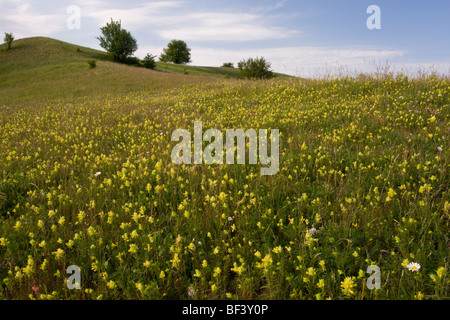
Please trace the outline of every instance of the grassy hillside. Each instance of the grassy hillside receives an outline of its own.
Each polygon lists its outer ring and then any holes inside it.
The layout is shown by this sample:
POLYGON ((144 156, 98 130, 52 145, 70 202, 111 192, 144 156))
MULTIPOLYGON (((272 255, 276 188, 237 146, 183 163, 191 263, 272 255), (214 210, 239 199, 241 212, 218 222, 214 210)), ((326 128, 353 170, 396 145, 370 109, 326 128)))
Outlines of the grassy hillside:
POLYGON ((228 77, 235 78, 239 77, 239 69, 235 68, 213 67, 192 66, 188 65, 179 65, 168 63, 161 62, 157 62, 156 65, 157 65, 156 70, 168 72, 184 74, 199 75, 215 77, 224 78, 228 77))
MULTIPOLYGON (((194 75, 214 77, 223 78, 239 78, 240 73, 238 68, 217 67, 205 66, 178 65, 169 63, 157 62, 156 65, 157 65, 156 70, 170 72, 174 73, 194 75)), ((275 77, 279 79, 282 78, 292 78, 294 77, 285 74, 279 73, 274 73, 275 77)))
MULTIPOLYGON (((230 68, 189 66, 158 62, 156 70, 152 70, 111 62, 105 52, 67 43, 62 41, 43 37, 33 37, 14 41, 12 49, 6 52, 6 44, 0 45, 0 87, 1 93, 0 100, 2 104, 38 99, 44 99, 95 96, 109 94, 116 94, 150 88, 157 90, 166 89, 188 83, 197 83, 203 81, 214 81, 221 78, 236 78, 239 73, 238 69, 230 68), (91 70, 87 64, 87 60, 97 60, 97 67, 91 70)), ((287 75, 276 74, 281 77, 287 75)))
POLYGON ((100 51, 74 45, 52 39, 39 37, 14 40, 12 49, 4 52, 4 45, 0 47, 0 87, 1 93, 0 100, 1 104, 37 99, 44 99, 93 96, 103 95, 112 93, 117 94, 149 88, 156 90, 174 87, 183 84, 204 81, 201 77, 169 74, 112 62, 108 61, 106 53, 100 51), (90 70, 86 60, 97 59, 97 67, 90 70))

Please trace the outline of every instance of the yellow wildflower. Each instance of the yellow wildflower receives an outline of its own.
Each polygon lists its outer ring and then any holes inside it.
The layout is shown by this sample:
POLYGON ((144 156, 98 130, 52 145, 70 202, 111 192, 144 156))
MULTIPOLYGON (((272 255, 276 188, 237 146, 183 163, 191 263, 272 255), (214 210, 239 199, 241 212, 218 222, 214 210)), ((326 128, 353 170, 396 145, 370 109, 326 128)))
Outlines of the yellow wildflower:
POLYGON ((357 286, 356 285, 353 281, 353 278, 351 277, 345 277, 344 281, 341 282, 341 288, 342 292, 346 295, 350 295, 354 294, 354 293, 353 289, 357 286))

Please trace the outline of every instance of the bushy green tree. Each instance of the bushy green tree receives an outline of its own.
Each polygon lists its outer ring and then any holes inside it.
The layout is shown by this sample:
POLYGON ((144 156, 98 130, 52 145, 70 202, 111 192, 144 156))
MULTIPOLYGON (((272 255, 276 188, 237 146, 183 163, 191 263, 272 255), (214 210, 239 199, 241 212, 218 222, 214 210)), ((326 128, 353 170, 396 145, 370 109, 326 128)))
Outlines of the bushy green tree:
POLYGON ((234 68, 234 64, 231 62, 225 62, 227 63, 223 63, 222 67, 230 68, 234 68))
POLYGON ((127 58, 131 57, 138 47, 136 39, 126 30, 121 28, 121 21, 113 21, 111 18, 111 22, 106 24, 106 26, 102 27, 101 30, 103 36, 97 37, 100 42, 100 46, 104 48, 112 57, 113 61, 122 62, 126 62, 127 58))
POLYGON ((187 47, 186 41, 178 40, 173 39, 168 45, 166 49, 165 47, 160 57, 160 61, 167 62, 172 62, 176 64, 183 64, 191 62, 190 57, 190 53, 191 49, 187 47))
POLYGON ((7 33, 5 32, 4 42, 7 44, 7 50, 11 49, 12 41, 13 43, 14 39, 13 33, 7 33))
POLYGON ((263 57, 258 58, 258 57, 254 59, 252 58, 245 59, 239 62, 238 66, 240 73, 243 78, 264 79, 268 79, 273 77, 273 73, 271 70, 271 64, 263 57))

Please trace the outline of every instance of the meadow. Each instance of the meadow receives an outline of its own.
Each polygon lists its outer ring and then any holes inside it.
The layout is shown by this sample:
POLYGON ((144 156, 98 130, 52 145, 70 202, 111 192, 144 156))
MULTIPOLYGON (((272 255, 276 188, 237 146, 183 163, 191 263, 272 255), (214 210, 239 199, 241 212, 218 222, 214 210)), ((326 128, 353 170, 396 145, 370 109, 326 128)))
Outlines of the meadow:
MULTIPOLYGON (((45 99, 20 99, 13 95, 0 103, 0 299, 346 299, 449 299, 449 169, 450 161, 449 124, 450 81, 442 76, 428 75, 414 79, 400 74, 381 77, 362 76, 311 80, 287 77, 264 81, 225 79, 169 74, 142 69, 152 81, 133 89, 114 93, 102 87, 84 96, 52 95, 45 99), (180 127, 192 130, 195 121, 202 121, 204 129, 280 129, 279 173, 265 176, 260 174, 261 165, 176 165, 171 162, 172 132, 180 127), (68 290, 66 270, 72 264, 81 268, 81 289, 68 290), (368 289, 366 268, 377 265, 381 272, 380 289, 368 289)), ((96 72, 100 73, 110 62, 99 63, 96 72)))

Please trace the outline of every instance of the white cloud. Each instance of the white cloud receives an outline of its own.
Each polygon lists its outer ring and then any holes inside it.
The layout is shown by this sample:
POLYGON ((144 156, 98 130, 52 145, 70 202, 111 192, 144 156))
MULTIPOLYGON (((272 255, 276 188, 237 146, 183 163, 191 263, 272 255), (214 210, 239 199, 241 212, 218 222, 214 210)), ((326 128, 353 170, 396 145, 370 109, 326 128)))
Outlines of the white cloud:
POLYGON ((90 18, 95 20, 97 26, 102 26, 112 18, 116 20, 121 19, 123 27, 132 31, 140 29, 145 30, 149 33, 153 33, 166 40, 170 40, 176 38, 188 41, 246 41, 288 38, 299 34, 301 32, 278 27, 270 26, 264 14, 256 14, 236 12, 211 11, 189 12, 189 8, 181 1, 162 1, 150 2, 131 8, 121 8, 99 0, 91 2, 86 0, 77 0, 74 2, 82 8, 83 18, 90 18))
POLYGON ((45 13, 39 12, 39 8, 32 5, 29 1, 19 0, 15 0, 6 3, 4 2, 1 3, 2 19, 0 23, 0 29, 7 29, 13 32, 16 38, 34 36, 49 36, 57 32, 66 28, 66 24, 67 16, 65 10, 67 8, 58 8, 52 13, 45 13))
POLYGON ((58 1, 52 6, 48 3, 39 3, 28 0, 14 0, 8 1, 0 0, 0 10, 2 13, 2 20, 0 20, 0 30, 14 30, 16 38, 33 36, 38 35, 47 36, 51 36, 63 31, 67 31, 67 20, 69 16, 66 10, 69 5, 75 5, 79 7, 81 11, 82 28, 90 18, 98 26, 102 26, 109 22, 112 17, 115 20, 122 20, 123 27, 129 29, 144 29, 156 23, 154 22, 163 20, 165 15, 161 14, 162 10, 167 9, 172 9, 181 6, 183 2, 179 1, 159 1, 147 2, 131 8, 124 6, 119 3, 113 3, 102 0, 86 0, 58 1))
POLYGON ((163 19, 167 19, 166 15, 161 16, 161 11, 168 8, 173 9, 181 6, 183 2, 177 1, 162 1, 148 2, 133 8, 125 8, 113 7, 110 3, 102 1, 93 1, 79 0, 75 2, 83 9, 83 17, 91 18, 95 20, 98 26, 102 26, 112 18, 114 20, 121 20, 123 27, 132 29, 137 28, 145 28, 155 24, 163 19))
MULTIPOLYGON (((122 21, 122 26, 133 33, 153 34, 163 40, 170 40, 176 38, 183 39, 187 41, 249 41, 282 39, 291 37, 301 34, 297 31, 276 26, 276 21, 281 17, 273 18, 259 10, 258 13, 248 13, 236 11, 212 11, 192 10, 186 1, 153 1, 132 5, 102 0, 78 0, 57 2, 53 7, 47 3, 45 7, 30 0, 15 0, 5 3, 4 0, 0 0, 0 8, 4 17, 3 23, 0 20, 0 27, 12 26, 18 36, 44 35, 48 36, 65 31, 68 17, 66 10, 69 4, 78 6, 81 11, 81 26, 92 25, 99 27, 103 26, 112 19, 122 21)), ((282 1, 275 4, 274 9, 283 5, 282 1)))
POLYGON ((163 38, 168 39, 179 38, 177 39, 204 41, 236 41, 241 42, 245 41, 264 40, 281 39, 291 37, 300 34, 300 32, 279 27, 272 27, 265 24, 265 20, 262 15, 242 13, 210 12, 203 12, 183 15, 172 20, 168 28, 163 28, 156 33, 163 38), (171 25, 176 21, 178 23, 174 26, 171 25))
POLYGON ((320 74, 335 73, 341 68, 346 68, 352 71, 373 69, 374 65, 370 65, 371 61, 384 61, 404 56, 405 52, 398 50, 378 50, 370 48, 361 48, 347 49, 327 47, 289 47, 258 49, 234 50, 205 48, 201 47, 192 47, 192 65, 219 66, 226 62, 232 62, 236 65, 241 60, 250 57, 263 57, 270 62, 274 71, 293 75, 304 76, 311 76, 320 74))

